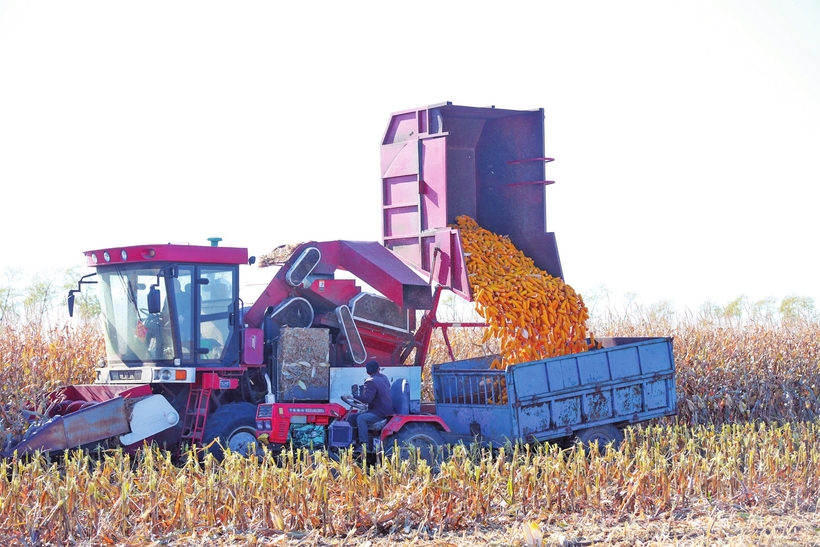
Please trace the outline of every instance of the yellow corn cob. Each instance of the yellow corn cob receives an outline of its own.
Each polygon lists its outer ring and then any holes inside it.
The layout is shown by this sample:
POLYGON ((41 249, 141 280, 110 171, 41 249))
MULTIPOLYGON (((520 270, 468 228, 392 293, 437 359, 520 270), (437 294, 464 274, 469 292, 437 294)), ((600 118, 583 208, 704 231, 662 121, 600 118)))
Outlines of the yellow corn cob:
POLYGON ((484 340, 498 336, 502 350, 501 359, 493 362, 492 368, 502 369, 511 364, 588 350, 586 324, 589 314, 581 296, 559 278, 553 277, 536 267, 533 261, 516 248, 507 237, 497 235, 481 227, 469 216, 461 216, 456 219, 467 258, 466 262, 477 311, 490 326, 484 340))

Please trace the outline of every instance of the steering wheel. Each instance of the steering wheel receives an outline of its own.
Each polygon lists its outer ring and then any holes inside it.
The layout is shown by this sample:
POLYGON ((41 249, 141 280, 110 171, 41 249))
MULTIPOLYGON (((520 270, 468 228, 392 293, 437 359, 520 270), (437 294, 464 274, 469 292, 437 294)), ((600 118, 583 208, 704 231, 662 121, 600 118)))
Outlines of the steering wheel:
POLYGON ((347 404, 353 408, 354 408, 361 412, 368 410, 368 405, 356 399, 350 394, 343 394, 340 398, 347 404))

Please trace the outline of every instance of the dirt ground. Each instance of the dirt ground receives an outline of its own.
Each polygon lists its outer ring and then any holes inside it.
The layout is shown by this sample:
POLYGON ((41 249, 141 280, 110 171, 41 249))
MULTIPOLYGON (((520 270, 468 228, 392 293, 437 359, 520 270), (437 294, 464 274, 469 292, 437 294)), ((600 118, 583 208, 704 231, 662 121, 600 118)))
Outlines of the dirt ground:
MULTIPOLYGON (((270 546, 385 547, 389 546, 438 547, 506 547, 531 546, 582 547, 605 546, 751 546, 759 547, 779 546, 820 546, 820 514, 815 512, 776 514, 764 511, 748 512, 741 508, 705 506, 701 508, 667 512, 657 515, 638 515, 615 517, 600 515, 570 515, 554 514, 539 522, 521 522, 505 525, 480 526, 464 530, 443 532, 423 527, 419 529, 404 528, 359 530, 342 537, 326 537, 317 531, 284 533, 272 530, 245 532, 225 530, 202 530, 198 532, 186 532, 164 537, 135 537, 126 542, 112 542, 74 543, 79 546, 158 547, 263 547, 270 546)), ((35 538, 5 538, 4 545, 37 545, 35 538)))

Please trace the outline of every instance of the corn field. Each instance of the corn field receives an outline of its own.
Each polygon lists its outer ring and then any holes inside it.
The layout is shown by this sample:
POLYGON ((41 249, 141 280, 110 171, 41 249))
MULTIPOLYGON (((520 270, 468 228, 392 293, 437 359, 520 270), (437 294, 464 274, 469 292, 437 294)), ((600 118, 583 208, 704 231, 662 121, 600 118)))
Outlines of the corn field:
POLYGON ((60 327, 45 328, 36 323, 29 323, 19 327, 6 325, 0 327, 0 383, 2 396, 0 400, 0 425, 5 437, 0 444, 4 448, 12 438, 18 438, 28 424, 28 420, 32 412, 41 416, 46 412, 49 402, 47 396, 58 386, 93 382, 95 365, 104 357, 104 343, 98 329, 90 324, 84 324, 78 328, 60 327))
POLYGON ((248 459, 232 454, 219 464, 210 456, 200 463, 194 457, 181 467, 174 466, 169 455, 148 448, 133 458, 119 450, 96 455, 72 454, 58 466, 42 459, 7 464, 0 478, 0 519, 5 544, 134 544, 200 538, 270 542, 312 534, 316 538, 383 537, 451 541, 454 531, 476 529, 504 534, 518 522, 537 523, 542 535, 563 514, 619 522, 635 518, 681 518, 704 511, 731 511, 737 514, 814 514, 820 501, 820 452, 816 422, 774 427, 758 424, 688 427, 659 425, 629 430, 621 449, 589 454, 580 449, 561 450, 554 446, 510 446, 495 453, 477 452, 459 445, 434 471, 422 461, 392 459, 374 467, 362 466, 348 456, 334 462, 323 453, 289 452, 281 459, 248 459))
MULTIPOLYGON (((51 462, 44 458, 4 462, 0 480, 0 545, 395 545, 632 545, 636 544, 703 545, 820 545, 820 423, 818 413, 820 326, 812 322, 750 325, 648 322, 635 317, 590 324, 596 336, 674 336, 680 414, 677 419, 628 429, 620 450, 590 451, 546 445, 508 446, 494 452, 458 445, 432 469, 424 461, 390 459, 373 466, 357 463, 346 453, 337 461, 320 452, 285 452, 281 458, 249 459, 230 454, 221 464, 209 456, 173 463, 169 454, 151 448, 130 455, 118 450, 90 454, 77 452, 51 462)), ((22 409, 42 409, 47 392, 59 384, 89 382, 102 353, 102 339, 93 327, 43 329, 28 325, 0 331, 3 424, 6 429, 22 426, 22 409)), ((458 357, 494 352, 491 343, 482 342, 481 328, 450 334, 458 357)), ((430 360, 447 360, 445 348, 436 343, 430 360)))

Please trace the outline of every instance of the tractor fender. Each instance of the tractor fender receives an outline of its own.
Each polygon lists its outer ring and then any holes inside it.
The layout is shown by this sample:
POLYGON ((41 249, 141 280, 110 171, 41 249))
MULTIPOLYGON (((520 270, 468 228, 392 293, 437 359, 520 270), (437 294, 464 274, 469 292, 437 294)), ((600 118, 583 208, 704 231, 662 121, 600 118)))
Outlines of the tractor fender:
POLYGON ((419 414, 420 415, 394 415, 382 429, 380 437, 383 441, 393 434, 398 432, 406 425, 410 423, 428 423, 433 425, 439 430, 446 432, 450 432, 451 430, 440 416, 419 414))

